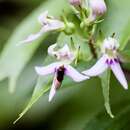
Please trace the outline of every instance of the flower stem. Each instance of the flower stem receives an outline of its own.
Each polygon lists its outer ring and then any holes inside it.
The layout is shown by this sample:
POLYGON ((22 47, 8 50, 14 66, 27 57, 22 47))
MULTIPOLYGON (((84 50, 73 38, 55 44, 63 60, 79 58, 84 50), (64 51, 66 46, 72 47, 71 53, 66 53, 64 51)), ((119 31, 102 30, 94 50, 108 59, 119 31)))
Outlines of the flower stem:
POLYGON ((92 54, 93 56, 93 58, 97 59, 97 55, 96 50, 94 46, 94 41, 93 36, 90 36, 89 39, 88 43, 92 54))

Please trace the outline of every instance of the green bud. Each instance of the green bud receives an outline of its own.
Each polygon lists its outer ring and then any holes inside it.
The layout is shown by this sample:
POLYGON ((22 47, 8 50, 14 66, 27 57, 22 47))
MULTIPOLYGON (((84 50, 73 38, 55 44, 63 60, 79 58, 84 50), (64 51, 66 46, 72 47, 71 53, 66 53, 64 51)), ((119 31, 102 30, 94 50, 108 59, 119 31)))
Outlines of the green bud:
POLYGON ((74 33, 75 29, 75 25, 71 22, 67 22, 66 25, 64 32, 68 35, 70 35, 74 33))

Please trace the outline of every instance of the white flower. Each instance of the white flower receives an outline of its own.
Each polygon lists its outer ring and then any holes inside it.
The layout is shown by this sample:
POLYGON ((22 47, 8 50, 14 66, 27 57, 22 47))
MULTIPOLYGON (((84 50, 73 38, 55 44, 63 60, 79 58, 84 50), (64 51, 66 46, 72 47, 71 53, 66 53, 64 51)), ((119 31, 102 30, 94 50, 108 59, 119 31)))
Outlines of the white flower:
POLYGON ((104 14, 107 10, 106 4, 105 4, 104 0, 90 0, 88 1, 90 9, 92 10, 92 14, 89 15, 91 16, 89 16, 92 21, 95 20, 96 20, 97 16, 100 16, 104 14))
POLYGON ((57 46, 57 44, 55 44, 51 45, 48 49, 48 54, 54 57, 54 56, 58 59, 56 60, 65 61, 69 61, 70 63, 75 59, 75 55, 73 51, 72 52, 66 43, 63 47, 64 48, 58 49, 60 50, 55 50, 57 46))
POLYGON ((70 65, 59 62, 56 62, 44 67, 35 67, 35 69, 37 73, 38 74, 44 76, 51 74, 55 75, 54 76, 54 77, 52 85, 49 96, 49 102, 50 102, 56 93, 56 91, 59 87, 60 88, 61 85, 65 75, 70 77, 71 78, 76 82, 80 82, 84 80, 88 79, 88 77, 81 74, 71 66, 70 65))
POLYGON ((60 30, 64 29, 65 26, 63 22, 52 17, 53 16, 48 16, 48 11, 45 11, 44 13, 40 15, 38 19, 40 23, 42 26, 41 30, 37 33, 36 34, 32 34, 29 36, 24 40, 19 43, 29 43, 37 39, 46 32, 51 31, 60 30))
POLYGON ((105 39, 102 47, 102 51, 103 55, 102 56, 93 67, 83 72, 83 74, 90 76, 96 76, 102 74, 106 69, 111 68, 111 69, 113 72, 115 76, 122 86, 126 89, 128 89, 128 86, 127 81, 123 72, 119 63, 119 57, 118 59, 117 49, 119 48, 119 44, 117 40, 113 38, 109 37, 110 38, 105 39))

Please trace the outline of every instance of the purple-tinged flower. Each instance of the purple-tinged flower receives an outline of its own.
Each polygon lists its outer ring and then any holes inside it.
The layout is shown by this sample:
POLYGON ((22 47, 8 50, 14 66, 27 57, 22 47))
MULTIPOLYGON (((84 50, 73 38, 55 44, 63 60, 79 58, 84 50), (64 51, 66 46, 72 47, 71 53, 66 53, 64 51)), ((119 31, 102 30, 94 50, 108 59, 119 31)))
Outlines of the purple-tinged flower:
POLYGON ((53 82, 52 85, 49 96, 49 102, 51 101, 56 93, 57 89, 60 88, 61 85, 65 75, 70 77, 71 78, 76 82, 80 82, 84 80, 88 79, 90 78, 81 74, 75 69, 71 66, 70 65, 59 62, 56 62, 44 67, 35 67, 35 69, 37 73, 38 74, 44 76, 51 74, 55 75, 54 76, 53 82))
POLYGON ((83 0, 69 0, 70 4, 74 6, 78 6, 81 5, 82 1, 83 0))
POLYGON ((49 16, 48 15, 48 11, 45 11, 44 13, 40 15, 38 19, 41 25, 42 25, 41 29, 38 33, 34 34, 32 34, 29 36, 24 40, 19 43, 29 43, 37 39, 41 36, 46 32, 58 30, 63 30, 65 27, 64 22, 61 21, 54 18, 55 17, 49 16))
POLYGON ((89 0, 89 3, 88 1, 90 9, 92 10, 92 14, 90 14, 90 17, 91 21, 96 20, 97 17, 103 15, 107 10, 106 4, 105 4, 104 0, 89 0))
POLYGON ((48 53, 49 55, 54 57, 54 56, 58 59, 56 60, 65 61, 69 61, 71 63, 75 58, 75 54, 73 50, 72 52, 67 44, 66 44, 63 46, 64 47, 58 50, 56 50, 57 44, 55 44, 51 45, 48 49, 48 53))
POLYGON ((110 68, 113 72, 115 76, 122 86, 126 89, 128 89, 128 86, 127 81, 123 72, 120 65, 118 56, 117 51, 118 47, 119 49, 119 44, 117 40, 113 38, 109 37, 110 38, 105 39, 101 50, 102 50, 103 55, 97 62, 93 67, 83 72, 83 74, 90 76, 96 76, 102 74, 106 69, 110 68))

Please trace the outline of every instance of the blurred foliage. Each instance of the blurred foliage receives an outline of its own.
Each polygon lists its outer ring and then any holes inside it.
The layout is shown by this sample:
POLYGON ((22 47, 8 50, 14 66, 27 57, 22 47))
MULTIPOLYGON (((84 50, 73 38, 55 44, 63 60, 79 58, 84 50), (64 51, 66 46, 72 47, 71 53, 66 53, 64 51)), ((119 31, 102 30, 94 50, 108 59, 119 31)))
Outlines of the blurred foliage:
MULTIPOLYGON (((0 49, 1 53, 0 64, 0 78, 2 79, 7 77, 12 78, 14 83, 17 79, 16 90, 14 94, 10 94, 8 91, 8 79, 5 79, 0 82, 0 130, 13 129, 35 129, 58 130, 126 130, 130 129, 129 121, 130 123, 130 91, 124 91, 116 80, 112 74, 110 81, 110 101, 115 118, 112 119, 106 114, 104 106, 103 107, 104 102, 101 85, 99 78, 93 78, 88 81, 83 82, 75 85, 72 81, 67 78, 66 77, 62 88, 58 92, 53 102, 48 104, 48 92, 44 96, 40 95, 40 99, 20 121, 13 126, 13 122, 17 117, 21 110, 26 107, 32 95, 37 79, 36 73, 34 71, 34 66, 39 65, 43 63, 46 64, 50 62, 50 59, 46 58, 46 53, 47 47, 51 44, 55 43, 57 38, 57 34, 46 36, 38 40, 29 46, 19 47, 15 47, 16 43, 25 37, 25 36, 38 30, 40 28, 37 24, 37 16, 44 10, 48 9, 50 14, 58 17, 62 12, 64 8, 68 11, 67 2, 59 0, 0 0, 0 49), (56 6, 58 2, 60 6, 56 6)), ((99 25, 98 28, 101 29, 105 36, 108 36, 115 32, 117 37, 120 41, 121 46, 121 50, 126 47, 128 51, 128 42, 130 34, 129 25, 130 27, 130 15, 129 10, 130 0, 124 0, 119 2, 118 0, 107 0, 108 9, 108 13, 106 14, 104 22, 99 25)), ((34 93, 41 92, 41 88, 46 87, 42 85, 46 80, 46 78, 40 77, 38 81, 38 90, 36 86, 34 93)), ((129 64, 124 64, 123 66, 127 76, 128 82, 130 79, 130 71, 129 64)), ((90 64, 82 62, 77 69, 82 70, 90 66, 90 64)), ((49 77, 50 79, 53 77, 49 77)))

